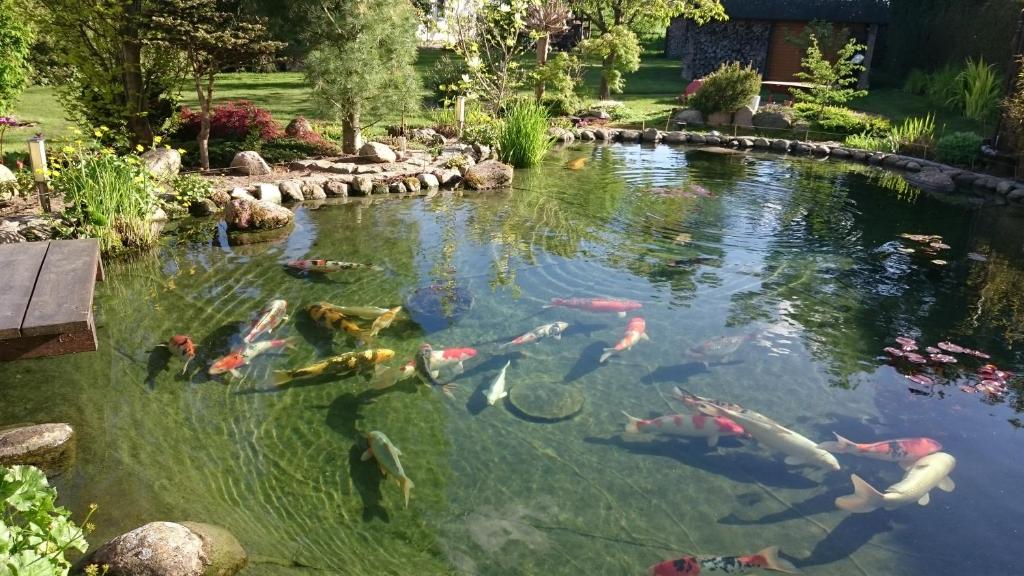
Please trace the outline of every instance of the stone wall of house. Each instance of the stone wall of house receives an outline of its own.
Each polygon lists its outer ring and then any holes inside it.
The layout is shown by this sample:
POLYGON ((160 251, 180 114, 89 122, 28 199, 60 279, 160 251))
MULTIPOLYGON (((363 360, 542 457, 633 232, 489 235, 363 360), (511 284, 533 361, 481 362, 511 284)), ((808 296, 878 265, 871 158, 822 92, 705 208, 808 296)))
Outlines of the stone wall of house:
POLYGON ((772 22, 760 20, 739 20, 709 23, 698 27, 693 21, 678 17, 671 22, 666 34, 666 57, 680 59, 682 63, 681 70, 681 78, 688 80, 701 77, 715 70, 723 63, 735 61, 745 64, 751 64, 763 74, 766 70, 772 22))

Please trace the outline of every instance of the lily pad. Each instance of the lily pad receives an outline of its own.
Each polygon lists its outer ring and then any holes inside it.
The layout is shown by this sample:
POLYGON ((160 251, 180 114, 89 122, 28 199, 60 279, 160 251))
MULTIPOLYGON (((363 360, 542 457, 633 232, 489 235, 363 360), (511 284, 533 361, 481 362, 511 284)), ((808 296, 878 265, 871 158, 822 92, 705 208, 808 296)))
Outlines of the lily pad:
POLYGON ((519 382, 512 386, 509 393, 509 400, 516 414, 529 421, 547 423, 570 419, 581 412, 586 398, 578 386, 570 385, 557 381, 532 381, 519 382))

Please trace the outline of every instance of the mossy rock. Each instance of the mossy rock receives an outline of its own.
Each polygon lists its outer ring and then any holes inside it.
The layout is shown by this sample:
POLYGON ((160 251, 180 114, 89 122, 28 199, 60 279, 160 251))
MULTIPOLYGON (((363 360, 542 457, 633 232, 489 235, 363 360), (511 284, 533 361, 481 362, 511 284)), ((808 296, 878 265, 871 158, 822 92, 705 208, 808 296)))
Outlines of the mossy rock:
POLYGON ((529 380, 512 384, 509 394, 509 401, 517 415, 529 421, 545 423, 556 422, 569 419, 577 415, 582 411, 585 401, 585 397, 580 387, 573 385, 567 385, 559 381, 529 380))

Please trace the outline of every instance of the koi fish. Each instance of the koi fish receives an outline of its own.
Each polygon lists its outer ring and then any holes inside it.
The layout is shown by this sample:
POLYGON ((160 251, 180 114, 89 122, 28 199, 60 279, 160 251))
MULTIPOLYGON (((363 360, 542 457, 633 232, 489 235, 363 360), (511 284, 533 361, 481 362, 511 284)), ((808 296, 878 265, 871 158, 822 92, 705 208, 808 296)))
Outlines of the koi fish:
POLYGON ((603 363, 615 353, 630 349, 640 340, 650 340, 645 331, 645 320, 640 317, 633 317, 628 323, 623 338, 613 347, 604 349, 603 353, 598 362, 603 363))
POLYGON ((621 317, 625 317, 627 312, 641 308, 642 304, 633 300, 617 299, 595 298, 573 298, 569 299, 553 298, 550 304, 543 308, 562 307, 584 310, 593 312, 608 313, 616 313, 621 317))
POLYGON ((497 401, 509 395, 506 389, 506 371, 510 364, 508 360, 488 389, 485 395, 489 406, 493 406, 497 401))
POLYGON ((298 259, 289 261, 284 266, 297 271, 309 273, 327 273, 345 270, 350 270, 363 269, 380 271, 382 269, 377 266, 359 263, 336 261, 321 259, 298 259))
POLYGON ((837 441, 831 441, 821 442, 818 447, 835 454, 852 454, 879 460, 899 463, 905 467, 925 456, 939 451, 943 448, 940 443, 930 438, 909 438, 897 439, 867 444, 859 444, 849 440, 834 432, 837 441))
POLYGON ((786 454, 785 462, 789 465, 811 465, 835 471, 839 470, 840 466, 834 455, 818 447, 818 444, 802 435, 787 428, 765 416, 751 410, 744 409, 736 410, 705 402, 697 402, 697 409, 710 416, 724 416, 736 422, 760 444, 786 454))
POLYGON ((180 358, 186 360, 181 373, 185 374, 190 361, 195 357, 195 345, 190 337, 186 335, 173 335, 165 346, 169 349, 171 353, 180 358))
POLYGON ((673 387, 673 395, 675 399, 690 407, 696 407, 702 403, 709 404, 737 411, 742 411, 747 409, 737 404, 727 402, 699 396, 682 390, 677 387, 673 387))
POLYGON ((312 319, 319 325, 328 329, 337 330, 341 330, 356 338, 360 338, 365 330, 357 323, 351 320, 342 312, 340 307, 328 303, 322 302, 307 307, 307 311, 312 319))
POLYGON ((701 342, 688 350, 688 353, 695 358, 706 359, 714 358, 717 359, 727 358, 737 352, 743 345, 752 340, 755 336, 752 334, 741 334, 715 337, 701 342))
POLYGON ((566 322, 558 321, 538 327, 524 334, 505 344, 503 346, 520 345, 534 342, 547 337, 551 337, 560 341, 562 333, 570 326, 566 322))
POLYGON ((287 320, 287 301, 280 299, 270 300, 261 310, 259 318, 253 324, 249 332, 243 339, 245 343, 250 343, 260 336, 266 333, 270 333, 283 322, 287 320))
POLYGON ((650 575, 655 576, 694 576, 719 572, 734 574, 741 574, 753 569, 760 569, 795 574, 800 572, 788 561, 778 556, 779 549, 776 545, 764 549, 752 555, 746 556, 701 556, 687 555, 674 560, 669 560, 655 565, 650 568, 650 575))
POLYGON ((569 161, 566 165, 567 169, 575 171, 584 168, 589 159, 588 157, 581 157, 569 161))
POLYGON ((228 354, 216 360, 209 368, 208 373, 212 376, 220 375, 225 373, 229 373, 236 377, 240 376, 238 369, 246 364, 247 360, 240 349, 232 351, 228 354))
POLYGON ((712 447, 717 446, 720 436, 741 436, 746 433, 741 426, 726 417, 711 417, 698 413, 690 415, 674 414, 651 419, 640 419, 623 412, 628 420, 624 430, 628 434, 639 434, 644 433, 706 438, 708 446, 712 447))
POLYGON ((453 390, 457 387, 453 384, 441 384, 437 379, 437 373, 433 369, 433 350, 429 343, 423 343, 415 359, 415 374, 426 384, 450 398, 454 399, 453 390))
POLYGON ((372 306, 332 306, 344 315, 350 317, 354 317, 367 320, 374 320, 381 316, 389 311, 389 309, 372 306))
POLYGON ((399 459, 402 453, 388 438, 384 433, 377 431, 371 431, 367 437, 369 446, 361 457, 361 461, 368 461, 371 457, 376 459, 383 476, 391 474, 397 481, 403 492, 406 508, 408 508, 411 488, 415 487, 411 479, 407 476, 399 459))
POLYGON ((464 369, 463 362, 476 356, 477 352, 475 348, 448 348, 441 350, 432 350, 431 357, 431 367, 439 369, 448 366, 455 365, 455 373, 461 373, 464 369))
POLYGON ((398 313, 403 309, 400 305, 389 310, 375 319, 372 324, 370 329, 363 331, 362 337, 366 340, 371 340, 375 338, 381 330, 385 329, 390 326, 397 316, 398 313))
POLYGON ((371 388, 379 390, 391 387, 398 383, 416 375, 415 365, 415 361, 411 360, 405 364, 398 368, 390 367, 383 368, 378 374, 371 388))
POLYGON ((309 378, 327 374, 347 374, 373 368, 392 359, 395 351, 388 349, 365 349, 367 350, 349 352, 329 358, 300 369, 274 372, 274 382, 276 386, 283 386, 297 379, 309 378))
POLYGON ((921 505, 927 505, 930 500, 930 491, 935 488, 951 493, 955 488, 955 483, 948 477, 955 467, 956 461, 954 457, 944 452, 936 452, 920 459, 909 468, 901 481, 887 488, 884 493, 878 491, 854 473, 851 477, 855 489, 853 494, 836 498, 835 503, 838 508, 853 513, 867 513, 879 508, 890 510, 915 502, 921 505))

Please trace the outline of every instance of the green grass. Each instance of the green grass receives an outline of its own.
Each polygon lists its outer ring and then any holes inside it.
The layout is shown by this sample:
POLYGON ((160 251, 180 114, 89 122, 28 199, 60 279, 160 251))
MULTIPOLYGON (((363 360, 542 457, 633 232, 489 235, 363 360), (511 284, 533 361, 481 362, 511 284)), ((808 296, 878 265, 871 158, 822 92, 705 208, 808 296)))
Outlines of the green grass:
MULTIPOLYGON (((627 108, 625 115, 617 120, 616 124, 633 127, 650 126, 665 128, 671 108, 677 107, 676 97, 686 88, 679 76, 679 61, 660 57, 660 41, 647 42, 640 70, 626 76, 626 92, 612 97, 625 103, 627 108)), ((270 110, 276 120, 284 124, 299 114, 314 120, 321 120, 313 106, 301 73, 283 72, 279 73, 228 73, 218 77, 215 93, 216 100, 247 99, 270 110)), ((936 109, 924 97, 906 93, 896 89, 878 89, 850 104, 853 109, 888 116, 894 124, 902 123, 906 118, 934 113, 936 118, 936 136, 951 132, 972 131, 984 135, 990 135, 993 126, 968 119, 949 109, 936 109)), ((41 86, 28 89, 13 113, 19 119, 38 122, 39 126, 8 131, 6 150, 25 150, 24 141, 40 130, 51 140, 68 139, 72 124, 67 120, 50 87, 41 86)), ((586 104, 595 101, 601 72, 595 64, 585 69, 583 86, 580 91, 586 104)), ((438 49, 421 49, 416 66, 422 77, 427 78, 431 69, 443 52, 438 49)), ((405 118, 409 125, 427 125, 431 123, 428 112, 405 118)), ((182 105, 196 106, 195 93, 185 87, 180 94, 182 105)), ((400 117, 385 118, 381 125, 398 123, 400 117)))

